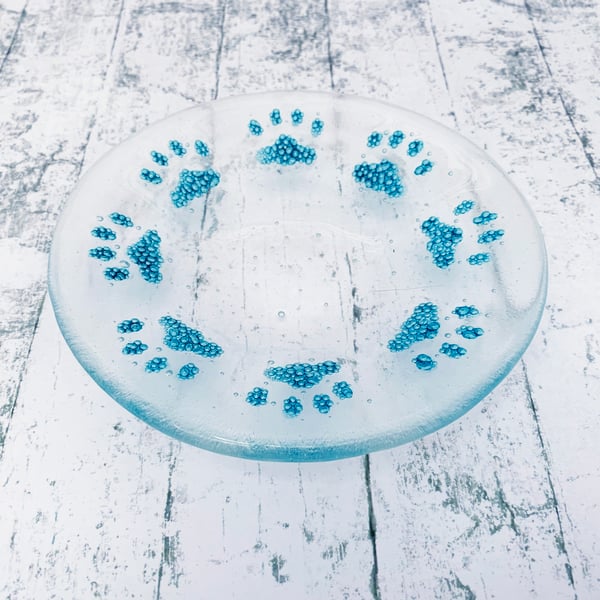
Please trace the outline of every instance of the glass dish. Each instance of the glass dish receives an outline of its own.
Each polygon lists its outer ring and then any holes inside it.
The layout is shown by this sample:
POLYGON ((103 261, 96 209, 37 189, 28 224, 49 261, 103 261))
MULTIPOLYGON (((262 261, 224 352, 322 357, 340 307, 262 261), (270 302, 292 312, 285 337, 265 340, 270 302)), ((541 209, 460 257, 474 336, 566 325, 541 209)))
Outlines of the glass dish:
POLYGON ((142 420, 171 436, 209 450, 254 459, 301 461, 337 459, 392 447, 439 429, 468 411, 503 379, 525 350, 535 332, 545 300, 547 275, 545 251, 540 229, 524 199, 490 158, 458 134, 416 113, 376 101, 320 93, 280 92, 218 100, 181 112, 151 126, 114 148, 84 175, 62 213, 52 246, 49 276, 51 298, 61 331, 81 365, 108 394, 142 420))

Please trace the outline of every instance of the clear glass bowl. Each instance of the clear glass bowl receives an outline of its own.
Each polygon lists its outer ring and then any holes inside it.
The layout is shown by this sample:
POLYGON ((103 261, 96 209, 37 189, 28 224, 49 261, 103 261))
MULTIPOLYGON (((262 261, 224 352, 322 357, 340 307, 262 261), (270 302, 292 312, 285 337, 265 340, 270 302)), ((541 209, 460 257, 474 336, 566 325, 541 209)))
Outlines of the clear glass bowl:
POLYGON ((197 106, 156 123, 113 149, 85 174, 66 206, 56 231, 50 259, 50 293, 60 328, 78 360, 102 388, 137 417, 173 437, 213 451, 255 459, 299 461, 336 459, 392 447, 439 429, 469 410, 498 384, 524 352, 537 327, 545 299, 547 272, 544 244, 535 218, 521 195, 489 157, 459 135, 418 114, 382 102, 317 93, 284 92, 237 97, 197 106))

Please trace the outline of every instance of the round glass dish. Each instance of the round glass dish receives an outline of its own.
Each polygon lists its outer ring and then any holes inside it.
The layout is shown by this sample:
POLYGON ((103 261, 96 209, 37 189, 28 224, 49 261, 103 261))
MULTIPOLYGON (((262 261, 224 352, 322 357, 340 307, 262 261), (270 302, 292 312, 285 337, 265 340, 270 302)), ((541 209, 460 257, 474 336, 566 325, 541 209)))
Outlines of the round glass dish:
POLYGON ((388 448, 417 438, 442 427, 469 410, 501 381, 525 350, 535 332, 545 300, 547 273, 545 250, 540 230, 524 199, 490 158, 461 136, 416 113, 376 101, 317 93, 281 92, 231 98, 201 105, 158 122, 113 149, 86 173, 66 205, 55 234, 50 261, 50 294, 60 328, 79 362, 105 391, 135 415, 171 436, 209 450, 254 459, 301 461, 336 459, 388 448))

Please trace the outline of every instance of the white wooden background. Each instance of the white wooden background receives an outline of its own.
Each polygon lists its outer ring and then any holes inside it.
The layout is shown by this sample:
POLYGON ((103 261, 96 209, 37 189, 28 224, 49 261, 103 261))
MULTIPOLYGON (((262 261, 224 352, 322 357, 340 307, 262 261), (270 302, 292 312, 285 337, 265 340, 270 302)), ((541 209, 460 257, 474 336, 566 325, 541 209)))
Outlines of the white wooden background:
POLYGON ((600 270, 598 256, 600 221, 600 5, 595 0, 189 0, 3 0, 0 11, 0 598, 13 599, 366 599, 600 599, 600 270), (198 102, 253 91, 294 88, 332 90, 392 101, 440 120, 489 151, 529 199, 541 223, 549 251, 550 291, 541 327, 524 358, 494 393, 458 422, 418 442, 389 451, 339 462, 301 465, 251 462, 215 455, 175 442, 139 422, 97 388, 76 362, 59 334, 46 293, 47 252, 57 215, 81 173, 112 146, 149 123, 198 102))

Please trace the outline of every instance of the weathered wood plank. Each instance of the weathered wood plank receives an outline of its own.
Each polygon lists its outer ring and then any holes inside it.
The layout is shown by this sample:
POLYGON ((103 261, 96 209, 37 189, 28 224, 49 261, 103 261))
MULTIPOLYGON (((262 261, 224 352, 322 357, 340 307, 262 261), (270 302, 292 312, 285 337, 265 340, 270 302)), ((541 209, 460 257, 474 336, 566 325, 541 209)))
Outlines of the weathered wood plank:
MULTIPOLYGON (((361 459, 336 464, 303 466, 262 464, 209 455, 152 432, 121 410, 80 373, 80 380, 68 376, 75 366, 64 345, 53 336, 42 333, 55 327, 47 311, 41 319, 39 340, 32 353, 7 448, 5 493, 15 514, 14 521, 4 525, 0 537, 18 560, 10 561, 11 580, 5 589, 15 594, 38 590, 36 572, 77 595, 90 590, 102 597, 123 597, 128 594, 168 598, 220 592, 223 597, 246 597, 249 588, 267 598, 286 592, 300 597, 345 595, 352 598, 370 597, 373 548, 368 525, 364 477, 361 459), (62 470, 56 474, 44 461, 44 456, 61 454, 62 431, 80 420, 91 439, 72 444, 73 462, 82 463, 86 488, 97 478, 82 506, 76 500, 81 480, 70 480, 62 470), (34 518, 35 502, 19 504, 39 472, 48 472, 58 492, 46 510, 57 514, 56 519, 40 519, 41 524, 31 535, 15 536, 34 518), (30 439, 24 434, 34 415, 47 424, 42 433, 44 453, 30 452, 30 439), (58 385, 52 396, 64 404, 40 410, 41 390, 55 377, 58 385), (102 523, 98 531, 87 526, 78 534, 77 522, 102 523), (66 540, 60 553, 54 553, 52 539, 66 540), (103 489, 110 490, 110 498, 93 496, 103 489), (102 428, 99 434, 88 430, 94 422, 102 428), (134 505, 143 488, 143 507, 134 505), (115 475, 103 473, 104 464, 114 469, 115 475), (61 355, 48 363, 57 346, 61 355), (33 374, 44 368, 45 379, 33 374)), ((316 88, 329 81, 326 29, 322 24, 323 6, 281 5, 275 16, 264 7, 248 7, 230 2, 217 4, 146 3, 124 9, 114 48, 115 60, 107 75, 109 85, 100 96, 96 124, 86 151, 86 165, 129 132, 195 101, 251 89, 252 78, 240 81, 251 70, 256 54, 273 67, 273 80, 262 84, 272 88, 285 81, 316 88), (280 54, 272 49, 295 46, 311 68, 305 70, 297 55, 280 54), (307 25, 293 25, 299 16, 315 14, 307 25)))
POLYGON ((28 375, 24 380, 0 471, 0 496, 3 509, 0 519, 0 596, 14 600, 34 598, 154 597, 160 561, 161 533, 159 526, 164 509, 167 492, 169 443, 161 434, 148 428, 121 408, 102 392, 77 363, 65 343, 59 336, 50 303, 46 302, 30 355, 28 375))
MULTIPOLYGON (((559 512, 560 502, 524 369, 520 368, 476 411, 444 431, 408 448, 371 456, 371 467, 379 583, 382 598, 435 596, 444 597, 504 596, 509 591, 527 598, 533 592, 561 598, 574 597, 573 558, 565 547, 564 515, 559 512), (515 464, 528 475, 516 483, 515 464), (478 556, 493 556, 493 567, 485 565, 478 556), (393 468, 403 481, 396 483, 388 475, 393 468), (421 486, 428 489, 427 499, 419 497, 421 486), (398 537, 398 524, 402 522, 404 535, 398 537), (439 489, 438 501, 430 494, 439 489)), ((392 19, 381 2, 364 4, 358 11, 340 4, 330 12, 340 15, 332 30, 332 51, 347 68, 342 75, 333 76, 347 91, 359 93, 370 86, 373 93, 452 124, 499 160, 526 192, 548 176, 547 157, 531 155, 534 144, 541 155, 548 138, 568 131, 562 110, 553 111, 546 121, 534 106, 545 98, 550 83, 540 76, 543 65, 536 59, 537 43, 524 20, 515 20, 514 12, 526 19, 526 12, 502 3, 483 7, 469 3, 410 2, 392 19), (357 63, 361 68, 355 73, 349 67, 357 63), (531 142, 531 131, 535 131, 538 139, 531 142), (363 55, 358 49, 369 48, 363 55)), ((551 165, 562 173, 553 177, 555 186, 582 180, 574 171, 585 157, 569 146, 576 158, 571 166, 558 165, 564 158, 557 158, 551 165)), ((528 355, 530 362, 536 362, 536 352, 542 344, 540 335, 528 355)), ((534 195, 534 205, 543 211, 546 205, 534 195)))
POLYGON ((489 124, 485 136, 490 148, 495 147, 510 167, 512 177, 532 201, 545 234, 549 251, 549 269, 552 274, 547 311, 538 336, 525 358, 526 390, 549 475, 548 487, 554 502, 561 535, 557 540, 567 580, 578 597, 593 598, 597 594, 600 571, 597 554, 600 543, 597 513, 600 467, 595 457, 594 432, 600 425, 597 409, 598 380, 587 376, 594 356, 593 339, 599 314, 597 305, 583 299, 598 296, 600 270, 590 253, 597 240, 594 203, 599 197, 592 142, 585 143, 586 132, 590 141, 599 135, 598 107, 590 99, 594 76, 590 71, 597 48, 597 37, 586 53, 584 49, 598 30, 597 11, 592 19, 589 5, 552 3, 548 6, 526 2, 524 7, 502 5, 478 12, 461 5, 437 3, 435 13, 447 47, 447 68, 464 103, 471 97, 480 103, 479 117, 489 124), (546 27, 562 31, 562 40, 541 37, 546 27), (485 56, 477 78, 473 57, 477 52, 485 56), (583 22, 583 36, 574 48, 563 40, 577 39, 583 22), (494 76, 482 87, 482 68, 494 76), (575 399, 577 411, 564 404, 567 397, 575 399), (571 331, 560 326, 566 324, 583 323, 571 331), (488 25, 504 21, 511 29, 488 25))
POLYGON ((0 103, 0 135, 6 143, 0 165, 0 188, 3 200, 0 206, 0 259, 12 276, 0 282, 0 294, 3 298, 0 316, 0 331, 4 332, 0 354, 3 367, 0 371, 0 454, 11 418, 46 287, 45 266, 49 241, 58 209, 79 175, 88 137, 96 108, 97 94, 102 87, 118 20, 118 6, 114 0, 94 5, 103 14, 94 16, 67 3, 47 3, 46 7, 35 6, 19 11, 14 31, 2 61, 0 103), (73 79, 76 72, 80 78, 77 86, 73 79))

